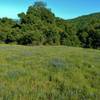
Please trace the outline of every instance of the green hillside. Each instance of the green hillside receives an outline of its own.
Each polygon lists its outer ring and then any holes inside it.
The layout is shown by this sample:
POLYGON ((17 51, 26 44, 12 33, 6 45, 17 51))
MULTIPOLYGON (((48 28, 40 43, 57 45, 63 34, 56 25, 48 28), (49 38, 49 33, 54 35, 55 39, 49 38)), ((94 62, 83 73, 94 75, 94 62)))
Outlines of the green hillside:
MULTIPOLYGON (((63 19, 55 16, 55 15, 49 7, 42 1, 36 1, 35 3, 28 7, 27 11, 26 12, 22 12, 18 14, 19 20, 15 20, 7 18, 1 18, 0 21, 0 43, 4 43, 8 44, 12 43, 20 45, 63 45, 76 47, 93 48, 97 49, 100 48, 100 12, 91 14, 89 15, 79 17, 74 19, 68 20, 63 19)), ((66 14, 67 16, 67 12, 65 12, 66 14)))
POLYGON ((100 98, 100 52, 99 50, 87 49, 71 47, 61 46, 37 46, 31 47, 12 45, 0 45, 0 100, 99 100, 100 98))

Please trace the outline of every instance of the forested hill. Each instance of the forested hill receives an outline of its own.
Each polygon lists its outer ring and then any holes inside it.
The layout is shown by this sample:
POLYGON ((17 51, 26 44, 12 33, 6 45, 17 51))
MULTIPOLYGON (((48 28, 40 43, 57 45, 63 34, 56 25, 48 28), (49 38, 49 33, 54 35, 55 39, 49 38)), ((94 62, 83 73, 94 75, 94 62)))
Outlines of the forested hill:
POLYGON ((92 20, 95 19, 93 20, 97 19, 95 18, 100 19, 100 12, 96 12, 98 13, 87 14, 89 15, 84 15, 77 17, 73 19, 69 19, 69 20, 74 22, 75 21, 87 20, 91 18, 92 20))
POLYGON ((98 47, 100 47, 100 13, 95 13, 87 15, 86 15, 79 17, 78 17, 74 19, 69 20, 69 22, 73 23, 73 25, 76 29, 77 31, 77 36, 79 37, 79 41, 80 40, 83 47, 91 47, 91 46, 95 48, 98 47))
MULTIPOLYGON (((19 14, 18 15, 20 19, 21 20, 14 21, 13 19, 5 18, 0 19, 0 42, 3 43, 12 43, 26 45, 61 45, 74 46, 78 46, 88 48, 100 48, 100 13, 96 13, 85 16, 83 16, 70 20, 65 20, 58 17, 55 17, 55 14, 50 10, 52 9, 47 8, 46 4, 44 2, 38 1, 39 2, 35 2, 34 5, 30 6, 29 7, 26 13, 23 12, 19 14)), ((66 14, 68 13, 66 12, 65 12, 66 14)))

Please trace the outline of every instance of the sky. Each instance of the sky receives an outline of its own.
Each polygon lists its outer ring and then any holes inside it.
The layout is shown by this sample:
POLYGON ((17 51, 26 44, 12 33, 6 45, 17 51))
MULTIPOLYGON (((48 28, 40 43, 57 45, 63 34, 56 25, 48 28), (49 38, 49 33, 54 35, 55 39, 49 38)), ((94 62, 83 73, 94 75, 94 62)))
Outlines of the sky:
MULTIPOLYGON (((100 12, 100 0, 42 0, 47 3, 48 8, 51 8, 52 12, 54 12, 57 17, 60 17, 65 19, 69 19, 84 15, 90 14, 91 13, 100 12)), ((17 14, 22 12, 26 12, 29 6, 33 4, 35 4, 33 3, 37 0, 0 0, 0 18, 5 17, 16 19, 18 18, 17 15, 17 14)))

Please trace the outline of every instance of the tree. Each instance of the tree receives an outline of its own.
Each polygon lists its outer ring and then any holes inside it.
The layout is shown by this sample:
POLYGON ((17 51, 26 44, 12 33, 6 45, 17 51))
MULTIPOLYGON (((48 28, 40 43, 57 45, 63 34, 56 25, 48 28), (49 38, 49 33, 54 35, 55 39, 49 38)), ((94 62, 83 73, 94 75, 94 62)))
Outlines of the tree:
POLYGON ((46 45, 60 45, 75 46, 79 46, 87 48, 100 48, 100 13, 90 14, 92 15, 83 16, 73 19, 69 20, 65 20, 61 18, 57 17, 55 17, 55 14, 50 10, 52 9, 47 8, 47 4, 42 1, 36 1, 34 4, 34 5, 29 6, 29 7, 26 13, 23 12, 19 14, 18 15, 20 19, 21 20, 14 20, 7 18, 0 18, 0 42, 10 43, 13 42, 17 42, 18 44, 27 45, 41 45, 39 44, 46 45))

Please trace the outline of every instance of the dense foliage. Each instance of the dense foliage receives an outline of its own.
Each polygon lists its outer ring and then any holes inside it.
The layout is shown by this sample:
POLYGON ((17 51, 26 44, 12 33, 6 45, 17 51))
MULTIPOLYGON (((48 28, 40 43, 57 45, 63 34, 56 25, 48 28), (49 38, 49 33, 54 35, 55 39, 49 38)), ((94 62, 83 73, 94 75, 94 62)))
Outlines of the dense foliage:
POLYGON ((96 48, 100 47, 100 13, 96 13, 92 14, 89 15, 85 16, 84 16, 71 20, 71 21, 74 25, 76 27, 76 31, 77 35, 79 38, 81 42, 82 47, 96 48))
POLYGON ((26 13, 23 12, 19 14, 18 15, 20 19, 21 20, 16 21, 8 18, 4 18, 0 19, 0 42, 3 43, 13 43, 25 45, 60 45, 75 46, 79 46, 89 48, 99 48, 100 46, 100 13, 84 16, 75 19, 69 20, 65 20, 54 16, 56 15, 50 11, 52 10, 47 8, 45 3, 40 1, 37 2, 35 2, 35 4, 29 7, 26 13))

